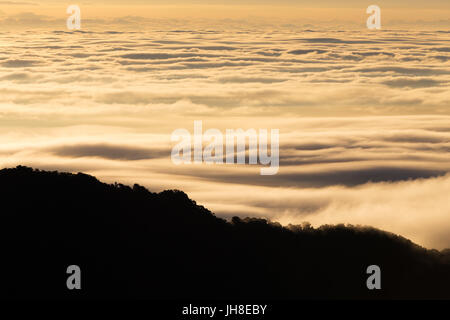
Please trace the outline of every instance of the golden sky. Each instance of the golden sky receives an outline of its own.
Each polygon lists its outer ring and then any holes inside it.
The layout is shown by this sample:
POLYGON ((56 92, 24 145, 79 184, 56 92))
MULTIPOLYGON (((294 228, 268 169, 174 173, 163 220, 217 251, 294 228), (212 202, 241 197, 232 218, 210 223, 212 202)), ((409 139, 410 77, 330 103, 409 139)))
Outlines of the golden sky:
MULTIPOLYGON (((270 1, 171 1, 97 1, 70 2, 60 1, 0 1, 0 16, 12 18, 25 12, 51 19, 62 19, 66 17, 65 10, 69 4, 78 4, 82 9, 83 18, 90 20, 110 19, 131 16, 144 18, 163 19, 171 18, 176 19, 246 19, 250 20, 259 19, 299 21, 299 20, 320 22, 333 21, 355 24, 363 24, 366 15, 365 10, 371 3, 381 6, 384 22, 388 24, 428 22, 433 21, 440 24, 448 23, 450 15, 450 2, 446 0, 413 0, 409 1, 397 0, 382 0, 374 2, 366 2, 357 0, 337 1, 324 0, 320 1, 296 1, 292 0, 270 1)), ((29 26, 33 24, 32 18, 24 22, 29 26)), ((9 24, 13 24, 10 19, 9 24)))

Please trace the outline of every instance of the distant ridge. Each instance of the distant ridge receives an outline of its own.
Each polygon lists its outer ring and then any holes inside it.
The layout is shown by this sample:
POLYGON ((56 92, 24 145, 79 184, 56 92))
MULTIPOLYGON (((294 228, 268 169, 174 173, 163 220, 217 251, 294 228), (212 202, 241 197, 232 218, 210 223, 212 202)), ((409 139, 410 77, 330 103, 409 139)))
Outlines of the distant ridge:
POLYGON ((0 170, 0 248, 2 252, 0 298, 77 299, 122 298, 176 299, 184 298, 231 299, 328 299, 417 298, 434 299, 450 298, 450 252, 425 249, 404 238, 369 227, 343 226, 325 226, 315 229, 308 225, 284 227, 262 219, 234 217, 230 223, 218 218, 206 208, 198 205, 181 191, 168 191, 153 193, 136 184, 132 187, 119 184, 106 184, 89 175, 42 171, 22 166, 0 170), (82 291, 69 291, 66 286, 66 268, 70 265, 79 265, 82 271, 82 291), (380 266, 382 274, 382 290, 368 290, 366 286, 366 267, 374 264, 380 266))

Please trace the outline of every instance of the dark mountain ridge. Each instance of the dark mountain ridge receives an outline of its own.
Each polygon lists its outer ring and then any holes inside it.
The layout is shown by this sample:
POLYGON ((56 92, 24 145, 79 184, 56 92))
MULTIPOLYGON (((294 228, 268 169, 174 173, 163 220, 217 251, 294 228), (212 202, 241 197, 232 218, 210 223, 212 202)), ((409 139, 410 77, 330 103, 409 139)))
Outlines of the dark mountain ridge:
POLYGON ((2 283, 0 287, 0 296, 4 298, 72 299, 121 298, 178 299, 340 299, 355 298, 360 299, 379 298, 450 299, 450 255, 448 250, 441 251, 425 249, 402 237, 369 227, 336 225, 313 228, 307 224, 286 227, 261 219, 235 217, 229 222, 219 218, 180 191, 151 192, 139 185, 106 184, 89 175, 42 171, 21 166, 0 170, 0 238, 2 283), (66 270, 69 265, 79 265, 82 271, 82 290, 68 290, 66 286, 66 270), (366 267, 376 264, 381 268, 382 290, 368 290, 366 286, 366 267))

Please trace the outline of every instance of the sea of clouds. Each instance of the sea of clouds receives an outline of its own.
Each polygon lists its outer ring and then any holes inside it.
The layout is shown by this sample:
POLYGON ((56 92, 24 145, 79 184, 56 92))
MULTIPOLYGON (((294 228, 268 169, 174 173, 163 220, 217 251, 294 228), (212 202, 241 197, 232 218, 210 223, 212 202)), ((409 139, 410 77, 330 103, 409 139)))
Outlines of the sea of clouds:
POLYGON ((341 223, 370 225, 403 235, 424 246, 438 248, 450 247, 450 61, 450 33, 445 30, 424 31, 384 30, 380 32, 308 29, 290 25, 283 29, 242 27, 160 27, 145 31, 40 31, 0 32, 0 165, 5 168, 21 164, 44 169, 88 172, 107 182, 139 183, 154 191, 170 188, 181 189, 198 202, 224 217, 236 215, 265 217, 287 224, 308 221, 315 225, 341 223), (276 176, 259 176, 259 166, 198 164, 175 166, 171 160, 171 133, 180 127, 192 131, 194 120, 202 120, 204 128, 235 129, 280 129, 280 170, 276 176))

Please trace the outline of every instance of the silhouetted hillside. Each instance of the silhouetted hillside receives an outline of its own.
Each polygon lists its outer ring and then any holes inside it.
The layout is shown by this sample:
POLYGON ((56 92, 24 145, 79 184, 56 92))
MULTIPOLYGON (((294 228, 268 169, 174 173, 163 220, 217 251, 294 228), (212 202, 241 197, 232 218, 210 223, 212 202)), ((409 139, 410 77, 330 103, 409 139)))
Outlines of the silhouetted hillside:
POLYGON ((264 220, 233 218, 231 223, 218 218, 205 208, 197 205, 181 191, 168 191, 153 193, 138 185, 130 187, 119 184, 108 185, 89 175, 39 171, 24 167, 0 170, 1 224, 1 296, 12 298, 207 298, 435 298, 450 298, 450 255, 448 251, 426 250, 401 237, 371 228, 344 226, 325 226, 315 229, 307 225, 288 228, 264 220), (69 291, 66 287, 66 267, 73 264, 80 265, 82 272, 82 291, 69 291), (366 267, 373 264, 380 265, 382 273, 382 290, 369 291, 366 286, 366 267))

